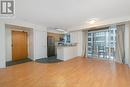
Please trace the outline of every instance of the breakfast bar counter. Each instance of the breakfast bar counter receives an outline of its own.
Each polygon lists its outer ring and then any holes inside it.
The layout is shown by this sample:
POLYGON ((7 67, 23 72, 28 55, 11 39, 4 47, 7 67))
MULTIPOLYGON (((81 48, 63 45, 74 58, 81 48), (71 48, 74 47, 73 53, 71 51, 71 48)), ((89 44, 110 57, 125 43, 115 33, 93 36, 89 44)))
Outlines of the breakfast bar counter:
POLYGON ((77 46, 76 45, 72 45, 70 46, 57 46, 57 59, 59 59, 65 61, 73 58, 77 56, 77 46))

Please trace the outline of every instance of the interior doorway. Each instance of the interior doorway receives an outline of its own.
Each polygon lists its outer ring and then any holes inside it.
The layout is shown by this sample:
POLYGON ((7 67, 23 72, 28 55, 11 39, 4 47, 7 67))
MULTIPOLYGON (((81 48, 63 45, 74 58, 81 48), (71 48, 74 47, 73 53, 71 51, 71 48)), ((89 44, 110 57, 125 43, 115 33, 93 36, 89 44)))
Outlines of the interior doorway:
POLYGON ((28 58, 28 46, 27 41, 28 43, 27 37, 28 39, 27 34, 27 32, 21 31, 12 31, 12 60, 15 61, 28 58))
POLYGON ((33 29, 31 28, 21 26, 11 25, 7 25, 5 26, 6 30, 6 40, 5 38, 6 46, 6 66, 10 66, 23 63, 32 61, 34 57, 33 52, 34 52, 33 41, 33 29))
POLYGON ((56 56, 55 51, 55 37, 51 36, 47 36, 47 40, 48 50, 48 57, 55 56, 56 56))
POLYGON ((52 57, 56 57, 57 56, 57 52, 56 49, 57 51, 56 46, 57 43, 62 41, 64 37, 64 34, 62 34, 52 33, 48 32, 47 37, 47 47, 48 53, 47 53, 49 58, 50 56, 52 60, 52 57))

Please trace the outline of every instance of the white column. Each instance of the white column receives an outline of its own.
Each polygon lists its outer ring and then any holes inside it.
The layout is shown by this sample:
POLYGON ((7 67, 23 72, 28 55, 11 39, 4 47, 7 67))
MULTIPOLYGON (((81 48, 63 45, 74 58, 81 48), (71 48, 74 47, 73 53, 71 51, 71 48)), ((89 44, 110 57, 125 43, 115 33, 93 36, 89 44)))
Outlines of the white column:
POLYGON ((125 50, 125 64, 128 64, 130 68, 130 23, 126 23, 125 28, 125 36, 124 40, 125 50))
POLYGON ((129 39, 128 37, 129 40, 128 39, 129 42, 129 47, 126 49, 129 49, 128 52, 129 52, 128 55, 129 53, 128 60, 128 64, 130 68, 130 23, 129 21, 128 27, 129 33, 128 32, 129 36, 129 39))
POLYGON ((71 43, 77 43, 77 56, 82 56, 82 54, 83 48, 82 50, 83 46, 82 47, 83 43, 82 45, 83 41, 83 31, 73 31, 75 32, 71 32, 70 35, 71 43))
POLYGON ((29 47, 28 48, 28 53, 29 51, 28 55, 28 59, 29 58, 33 60, 34 60, 34 33, 33 29, 29 31, 28 34, 28 41, 29 39, 28 43, 29 41, 28 45, 29 47))
POLYGON ((34 60, 47 57, 47 32, 38 30, 34 30, 34 60))
POLYGON ((125 52, 125 64, 128 64, 129 60, 129 49, 128 49, 130 44, 129 41, 129 25, 127 23, 125 26, 125 32, 124 36, 125 34, 124 38, 125 36, 124 40, 125 52))
POLYGON ((5 50, 5 24, 4 23, 0 23, 0 68, 5 68, 6 67, 6 63, 5 50))

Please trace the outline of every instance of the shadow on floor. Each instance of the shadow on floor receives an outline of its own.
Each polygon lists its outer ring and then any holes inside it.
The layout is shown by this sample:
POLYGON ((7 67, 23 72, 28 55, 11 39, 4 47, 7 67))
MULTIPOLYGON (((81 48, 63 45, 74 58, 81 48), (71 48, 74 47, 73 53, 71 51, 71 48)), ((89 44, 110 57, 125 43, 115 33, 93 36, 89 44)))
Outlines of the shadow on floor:
POLYGON ((10 61, 6 62, 6 66, 10 66, 18 64, 20 64, 32 61, 31 59, 27 58, 25 59, 14 61, 10 61))
POLYGON ((37 58, 36 62, 41 63, 55 63, 62 62, 62 60, 57 59, 56 56, 51 57, 38 59, 37 58))

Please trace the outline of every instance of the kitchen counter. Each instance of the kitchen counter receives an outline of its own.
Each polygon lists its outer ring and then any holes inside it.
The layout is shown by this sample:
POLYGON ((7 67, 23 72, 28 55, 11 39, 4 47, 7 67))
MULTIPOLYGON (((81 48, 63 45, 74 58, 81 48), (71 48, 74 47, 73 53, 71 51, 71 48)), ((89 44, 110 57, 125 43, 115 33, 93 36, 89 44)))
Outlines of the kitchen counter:
POLYGON ((77 45, 64 45, 60 46, 57 46, 57 59, 64 60, 65 61, 73 58, 77 56, 77 45))

